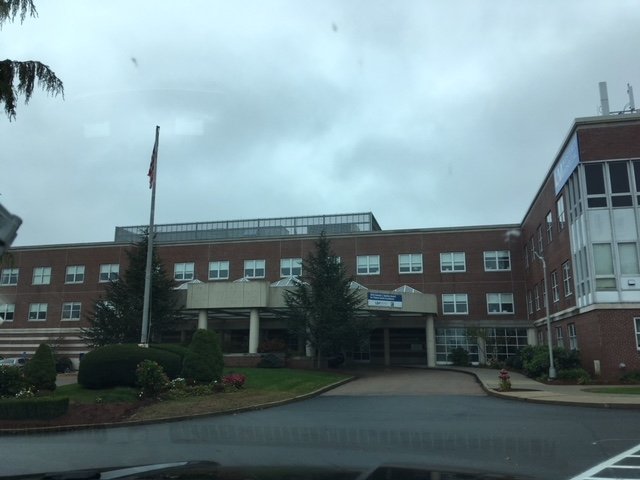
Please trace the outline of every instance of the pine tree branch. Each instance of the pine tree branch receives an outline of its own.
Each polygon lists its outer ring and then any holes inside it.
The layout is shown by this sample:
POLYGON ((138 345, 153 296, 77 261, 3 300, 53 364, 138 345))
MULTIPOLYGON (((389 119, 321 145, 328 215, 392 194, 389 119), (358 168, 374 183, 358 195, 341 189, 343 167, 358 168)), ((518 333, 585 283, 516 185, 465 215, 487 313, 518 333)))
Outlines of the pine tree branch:
POLYGON ((0 0, 0 29, 5 21, 13 22, 19 13, 20 22, 22 23, 28 13, 30 17, 37 17, 37 11, 33 0, 0 0))
POLYGON ((63 83, 48 66, 38 61, 14 61, 7 59, 0 62, 0 104, 5 103, 5 111, 10 121, 16 118, 16 111, 17 99, 19 95, 24 95, 25 99, 25 105, 29 102, 36 84, 44 90, 48 94, 53 96, 62 95, 64 99, 63 83))

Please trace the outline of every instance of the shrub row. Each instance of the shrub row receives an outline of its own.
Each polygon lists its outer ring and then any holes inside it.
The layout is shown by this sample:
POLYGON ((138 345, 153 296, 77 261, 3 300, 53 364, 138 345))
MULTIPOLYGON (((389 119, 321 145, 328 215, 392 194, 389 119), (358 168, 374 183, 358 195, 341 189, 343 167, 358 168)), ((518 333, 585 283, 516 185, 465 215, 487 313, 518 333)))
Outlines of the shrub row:
POLYGON ((36 397, 25 399, 0 399, 0 419, 7 419, 15 420, 24 419, 49 419, 58 417, 65 414, 68 410, 69 402, 69 397, 56 398, 50 397, 36 397))
POLYGON ((136 369, 139 363, 145 360, 153 360, 161 366, 169 378, 176 378, 181 372, 182 363, 181 358, 178 354, 155 348, 145 348, 134 345, 108 345, 89 352, 83 357, 78 374, 78 383, 86 388, 95 389, 107 388, 117 386, 136 386, 136 369))

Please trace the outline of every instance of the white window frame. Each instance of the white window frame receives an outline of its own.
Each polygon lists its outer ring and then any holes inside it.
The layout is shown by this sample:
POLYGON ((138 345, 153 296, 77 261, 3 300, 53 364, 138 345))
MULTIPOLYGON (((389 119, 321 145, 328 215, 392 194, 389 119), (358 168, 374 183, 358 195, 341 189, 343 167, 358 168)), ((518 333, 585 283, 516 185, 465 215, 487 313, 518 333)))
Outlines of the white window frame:
POLYGON ((531 290, 529 290, 528 289, 527 294, 528 312, 529 314, 533 314, 533 298, 531 290))
POLYGON ((486 251, 483 253, 484 263, 484 269, 486 272, 501 271, 511 271, 511 267, 510 250, 500 250, 498 251, 486 251), (500 268, 501 255, 504 262, 504 256, 505 252, 507 254, 508 268, 500 268), (488 267, 487 260, 495 262, 495 268, 488 267))
POLYGON ((539 285, 535 285, 534 288, 534 296, 535 310, 538 311, 541 309, 540 304, 539 285))
POLYGON ((14 320, 15 316, 15 304, 0 304, 0 319, 1 319, 5 322, 11 322, 14 320))
POLYGON ((468 298, 468 294, 463 294, 457 293, 455 294, 442 294, 442 309, 443 315, 468 315, 469 311, 468 298), (453 305, 453 311, 447 312, 445 309, 445 305, 453 305), (464 304, 464 311, 458 310, 458 306, 464 304))
POLYGON ((543 237, 542 229, 542 225, 539 225, 536 232, 537 236, 538 248, 538 254, 542 254, 544 250, 543 237))
POLYGON ((401 274, 418 274, 423 273, 423 258, 422 254, 416 253, 418 254, 398 254, 398 272, 401 274))
POLYGON ((0 286, 13 286, 17 285, 19 277, 19 268, 3 268, 0 274, 0 286))
POLYGON ((380 255, 361 255, 357 257, 356 261, 357 269, 357 275, 380 275, 381 270, 380 265, 380 255))
POLYGON ((31 303, 29 306, 29 310, 28 321, 46 321, 47 319, 48 303, 31 303))
POLYGON ((491 314, 506 315, 504 314, 513 315, 515 312, 514 296, 513 293, 486 293, 487 309, 487 313, 491 314), (505 311, 505 306, 511 305, 511 311, 505 311), (494 308, 493 312, 490 305, 497 305, 497 312, 494 308))
POLYGON ((302 258, 283 258, 280 262, 280 276, 284 278, 294 276, 298 277, 302 275, 302 258))
POLYGON ((556 202, 558 229, 559 231, 563 230, 566 224, 565 208, 563 195, 561 195, 556 202))
POLYGON ((227 260, 221 260, 219 261, 213 261, 209 262, 208 273, 208 280, 224 280, 229 279, 230 268, 230 262, 227 260), (221 272, 226 272, 226 275, 221 275, 221 272), (211 274, 215 272, 214 276, 211 274))
POLYGON ((567 325, 569 342, 569 349, 572 350, 578 350, 577 332, 576 331, 575 327, 575 323, 571 323, 567 325))
POLYGON ((635 317, 634 320, 635 336, 636 340, 637 350, 640 351, 640 317, 635 317))
POLYGON ((572 279, 571 272, 571 266, 570 261, 567 261, 562 264, 563 276, 563 284, 565 295, 565 297, 571 296, 573 292, 571 283, 572 279))
POLYGON ((174 281, 192 281, 195 277, 195 262, 181 262, 174 264, 174 281))
POLYGON ((553 238, 553 215, 552 211, 547 212, 546 221, 547 243, 548 244, 552 243, 553 238))
POLYGON ((440 254, 440 273, 451 273, 466 272, 466 252, 444 252, 440 254))
POLYGON ((79 321, 81 318, 81 312, 82 308, 81 306, 81 302, 66 302, 62 304, 61 317, 61 321, 79 321), (68 316, 64 315, 68 314, 68 316))
POLYGON ((34 267, 33 270, 32 285, 49 285, 51 282, 51 267, 34 267))
POLYGON ((262 259, 258 259, 254 260, 244 260, 244 277, 249 278, 265 278, 266 274, 266 260, 262 259), (260 274, 260 270, 263 272, 260 274))
POLYGON ((119 264, 100 264, 99 283, 106 283, 110 281, 117 281, 119 277, 119 264))
POLYGON ((72 265, 66 267, 65 278, 65 284, 80 284, 84 283, 85 273, 85 265, 72 265))
POLYGON ((555 327, 556 347, 564 348, 563 328, 561 325, 555 327))

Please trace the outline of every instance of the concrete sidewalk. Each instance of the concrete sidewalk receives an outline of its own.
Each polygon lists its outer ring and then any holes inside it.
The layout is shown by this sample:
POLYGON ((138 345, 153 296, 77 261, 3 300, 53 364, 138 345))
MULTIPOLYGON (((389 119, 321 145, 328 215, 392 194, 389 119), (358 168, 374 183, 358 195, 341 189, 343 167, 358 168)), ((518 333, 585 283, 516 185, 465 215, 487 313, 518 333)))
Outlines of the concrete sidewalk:
POLYGON ((498 374, 499 370, 486 368, 460 367, 443 367, 442 370, 447 370, 463 372, 474 375, 488 394, 499 397, 524 401, 543 403, 588 406, 610 408, 640 408, 640 395, 626 394, 608 394, 588 392, 584 389, 612 386, 610 385, 549 385, 541 383, 515 372, 509 372, 513 391, 500 392, 498 374))

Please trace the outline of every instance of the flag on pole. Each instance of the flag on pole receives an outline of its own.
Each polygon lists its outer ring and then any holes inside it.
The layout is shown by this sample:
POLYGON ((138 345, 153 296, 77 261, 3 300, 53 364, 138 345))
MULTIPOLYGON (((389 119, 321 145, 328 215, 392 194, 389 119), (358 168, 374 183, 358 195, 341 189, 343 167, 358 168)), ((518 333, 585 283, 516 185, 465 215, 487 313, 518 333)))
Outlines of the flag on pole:
POLYGON ((151 160, 148 172, 149 182, 149 188, 153 188, 156 178, 156 167, 158 148, 158 133, 156 130, 156 136, 152 153, 151 160))

